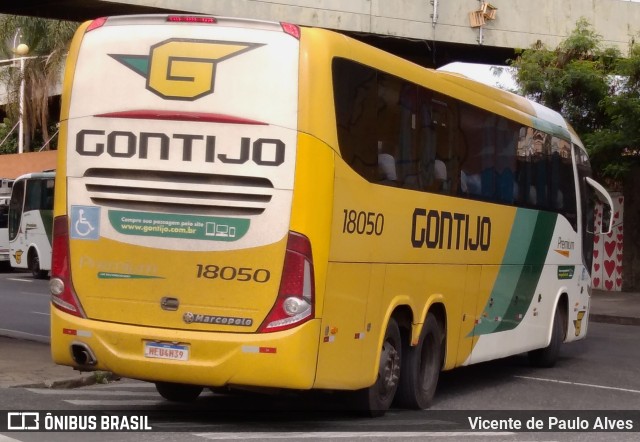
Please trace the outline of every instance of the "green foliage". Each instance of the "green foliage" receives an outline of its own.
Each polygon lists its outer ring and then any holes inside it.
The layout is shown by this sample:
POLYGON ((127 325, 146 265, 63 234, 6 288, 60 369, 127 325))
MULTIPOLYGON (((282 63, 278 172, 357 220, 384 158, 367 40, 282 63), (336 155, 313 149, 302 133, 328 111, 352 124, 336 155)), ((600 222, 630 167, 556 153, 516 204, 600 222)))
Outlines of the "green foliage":
POLYGON ((7 118, 5 118, 1 124, 0 122, 0 142, 4 142, 0 146, 0 154, 9 154, 16 153, 18 149, 17 130, 15 123, 7 118))
POLYGON ((0 53, 7 59, 15 58, 14 47, 23 42, 29 46, 28 59, 24 60, 23 76, 20 69, 10 66, 0 72, 0 80, 7 85, 9 100, 5 110, 10 119, 17 121, 19 114, 19 86, 24 80, 25 88, 25 104, 24 113, 25 135, 25 151, 34 150, 30 143, 40 136, 46 140, 50 137, 49 109, 51 92, 60 79, 68 46, 78 23, 23 16, 0 15, 0 43, 0 53))
POLYGON ((595 170, 603 178, 623 179, 633 166, 640 163, 640 46, 632 45, 628 56, 624 57, 615 48, 603 48, 601 36, 595 33, 592 27, 585 19, 580 19, 572 32, 556 49, 550 50, 540 43, 522 52, 510 65, 516 69, 515 79, 521 93, 561 113, 572 125, 580 135, 588 150, 595 170))

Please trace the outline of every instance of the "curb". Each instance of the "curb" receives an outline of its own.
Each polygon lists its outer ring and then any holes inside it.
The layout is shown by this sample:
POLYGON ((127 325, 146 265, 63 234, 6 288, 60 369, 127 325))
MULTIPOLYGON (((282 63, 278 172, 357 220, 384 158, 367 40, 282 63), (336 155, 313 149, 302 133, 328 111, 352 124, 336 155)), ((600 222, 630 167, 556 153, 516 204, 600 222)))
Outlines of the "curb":
POLYGON ((600 323, 604 323, 620 325, 625 325, 640 326, 640 318, 634 317, 629 317, 619 316, 600 314, 594 314, 590 313, 589 317, 591 321, 600 323))
POLYGON ((121 378, 110 372, 104 372, 98 371, 90 374, 90 375, 79 378, 52 381, 50 380, 46 380, 42 382, 16 385, 11 386, 10 388, 28 388, 51 389, 71 389, 98 384, 105 384, 119 380, 121 378))

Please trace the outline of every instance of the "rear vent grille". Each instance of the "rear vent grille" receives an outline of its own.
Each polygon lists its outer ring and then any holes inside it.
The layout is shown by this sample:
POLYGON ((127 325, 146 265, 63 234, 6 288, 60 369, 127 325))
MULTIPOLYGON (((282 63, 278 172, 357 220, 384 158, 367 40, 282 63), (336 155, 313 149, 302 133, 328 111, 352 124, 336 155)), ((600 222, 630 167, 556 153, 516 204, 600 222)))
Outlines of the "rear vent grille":
POLYGON ((221 215, 255 215, 263 213, 273 196, 273 184, 266 178, 194 173, 139 170, 103 169, 93 168, 87 170, 84 175, 84 184, 93 204, 123 209, 161 212, 221 215))

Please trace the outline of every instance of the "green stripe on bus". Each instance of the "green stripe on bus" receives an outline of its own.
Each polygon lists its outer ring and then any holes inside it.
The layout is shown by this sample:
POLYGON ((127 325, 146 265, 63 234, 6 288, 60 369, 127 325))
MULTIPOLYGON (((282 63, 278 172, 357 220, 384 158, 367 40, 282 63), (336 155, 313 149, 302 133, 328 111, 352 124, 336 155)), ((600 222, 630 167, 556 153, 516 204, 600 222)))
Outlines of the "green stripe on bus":
POLYGON ((519 280, 508 308, 503 318, 496 329, 496 332, 513 329, 519 324, 529 308, 532 301, 535 295, 535 290, 538 285, 549 249, 557 218, 557 214, 548 212, 539 212, 537 217, 534 235, 525 260, 525 264, 519 280))
POLYGON ((517 231, 512 230, 503 261, 490 296, 483 310, 480 320, 470 335, 475 336, 513 329, 519 324, 526 313, 533 299, 549 248, 556 222, 557 214, 546 212, 540 212, 524 209, 518 209, 513 226, 518 226, 517 231))
POLYGON ((44 228, 47 237, 50 245, 52 244, 53 216, 53 210, 40 210, 40 213, 44 228))
POLYGON ((571 140, 571 136, 570 132, 566 129, 562 127, 537 117, 533 117, 533 127, 536 129, 569 141, 571 140))

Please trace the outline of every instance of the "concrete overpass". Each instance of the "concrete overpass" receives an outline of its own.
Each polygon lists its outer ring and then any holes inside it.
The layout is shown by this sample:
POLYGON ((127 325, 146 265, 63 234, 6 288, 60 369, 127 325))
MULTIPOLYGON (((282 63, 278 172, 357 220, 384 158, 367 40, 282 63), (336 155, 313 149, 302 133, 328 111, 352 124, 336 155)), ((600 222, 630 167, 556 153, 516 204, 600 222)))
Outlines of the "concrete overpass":
POLYGON ((640 2, 625 0, 489 0, 496 18, 483 15, 478 18, 486 18, 484 25, 473 27, 470 14, 480 9, 481 0, 20 0, 0 2, 0 13, 37 16, 80 21, 105 15, 117 14, 180 11, 290 22, 339 30, 427 66, 439 66, 454 61, 478 62, 500 64, 513 57, 515 49, 529 47, 538 41, 553 49, 572 31, 578 18, 585 17, 603 38, 606 45, 617 47, 626 55, 630 43, 640 35, 640 2))

